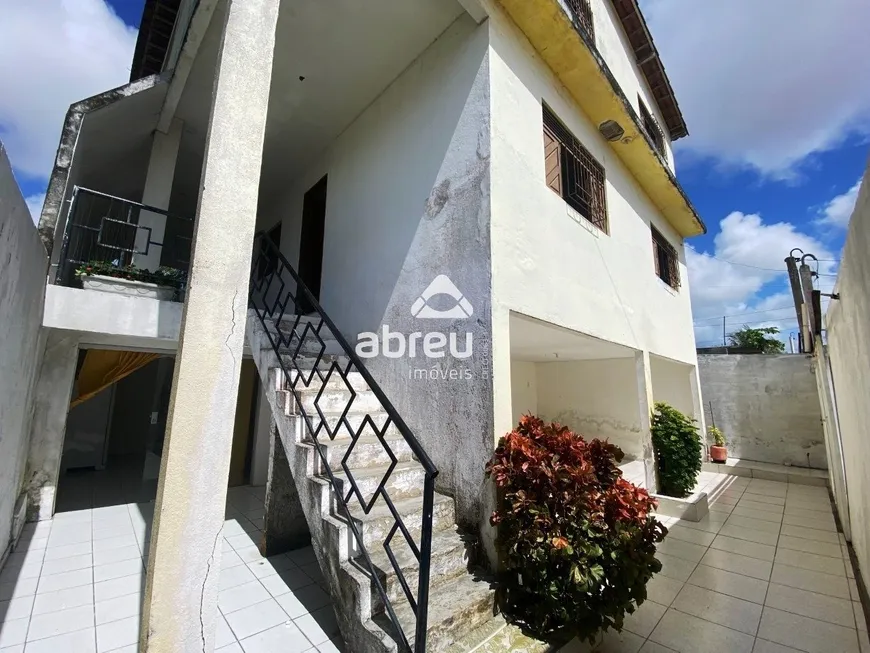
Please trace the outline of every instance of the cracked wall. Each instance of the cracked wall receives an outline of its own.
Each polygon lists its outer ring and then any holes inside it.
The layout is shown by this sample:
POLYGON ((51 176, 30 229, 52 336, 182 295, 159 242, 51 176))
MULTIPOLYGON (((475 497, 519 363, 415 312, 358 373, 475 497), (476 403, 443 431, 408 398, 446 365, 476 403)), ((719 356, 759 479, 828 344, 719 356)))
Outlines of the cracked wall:
MULTIPOLYGON (((415 358, 378 356, 367 361, 370 370, 439 469, 438 489, 456 497, 458 522, 475 529, 483 520, 484 465, 491 455, 493 442, 490 297, 491 277, 489 234, 490 144, 489 29, 463 14, 372 103, 289 188, 283 199, 268 209, 257 228, 267 229, 283 218, 281 249, 293 265, 298 261, 303 194, 325 175, 329 175, 320 303, 353 345, 361 332, 381 332, 383 325, 406 337, 415 332, 455 333, 463 348, 466 333, 472 333, 474 351, 470 358, 425 359, 419 346, 415 358), (423 319, 414 317, 410 307, 436 276, 447 275, 474 308, 469 318, 423 319), (415 376, 415 371, 436 367, 436 378, 415 376)), ((449 299, 433 299, 438 310, 448 310, 449 299)))

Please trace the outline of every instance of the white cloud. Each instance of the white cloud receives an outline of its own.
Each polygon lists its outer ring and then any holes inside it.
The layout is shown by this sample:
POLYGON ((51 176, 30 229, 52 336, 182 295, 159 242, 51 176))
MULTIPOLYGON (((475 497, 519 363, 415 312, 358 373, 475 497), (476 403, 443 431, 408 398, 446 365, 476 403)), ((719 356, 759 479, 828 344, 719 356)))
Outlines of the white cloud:
POLYGON ((44 193, 39 193, 27 197, 25 200, 32 217, 34 224, 37 224, 39 220, 43 206, 46 194, 44 193))
POLYGON ((861 185, 860 178, 849 190, 842 194, 835 197, 826 204, 824 206, 820 212, 820 221, 821 223, 844 229, 848 227, 849 222, 856 203, 861 185))
POLYGON ((683 150, 702 156, 712 156, 727 164, 752 167, 764 174, 779 178, 793 176, 808 156, 837 146, 850 134, 870 135, 870 86, 867 82, 867 27, 870 23, 870 3, 865 0, 839 0, 795 2, 791 0, 645 0, 642 5, 691 132, 683 150))
POLYGON ((103 0, 0 0, 0 105, 0 136, 20 177, 41 180, 47 178, 52 166, 65 113, 70 104, 127 82, 137 31, 125 25, 103 0))
MULTIPOLYGON (((793 247, 815 255, 820 260, 818 271, 826 275, 835 273, 834 256, 822 242, 786 222, 765 223, 760 215, 733 212, 719 222, 720 232, 715 236, 713 252, 707 253, 688 250, 687 255, 696 339, 700 347, 722 342, 722 317, 726 315, 725 328, 727 334, 745 324, 752 326, 778 326, 785 334, 795 329, 795 312, 784 261, 793 247)), ((833 277, 819 277, 818 287, 829 293, 833 277)))

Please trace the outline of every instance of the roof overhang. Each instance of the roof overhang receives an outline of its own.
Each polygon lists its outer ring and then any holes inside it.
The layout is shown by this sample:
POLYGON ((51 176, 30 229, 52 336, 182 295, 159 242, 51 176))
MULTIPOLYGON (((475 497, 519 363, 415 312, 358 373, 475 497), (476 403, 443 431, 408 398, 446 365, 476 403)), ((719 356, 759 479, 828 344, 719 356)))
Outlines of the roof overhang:
POLYGON ((688 135, 688 131, 673 90, 645 20, 636 0, 611 0, 633 50, 636 62, 647 82, 663 117, 671 139, 677 140, 688 135))
POLYGON ((180 3, 180 0, 146 0, 144 6, 132 63, 130 81, 132 82, 144 77, 161 73, 171 39, 180 3))
POLYGON ((625 133, 621 139, 611 143, 611 148, 628 169, 656 207, 683 238, 706 234, 706 227, 666 162, 658 152, 644 131, 639 117, 604 60, 583 29, 575 25, 558 0, 497 0, 567 89, 584 112, 597 125, 612 119, 621 125, 625 133))

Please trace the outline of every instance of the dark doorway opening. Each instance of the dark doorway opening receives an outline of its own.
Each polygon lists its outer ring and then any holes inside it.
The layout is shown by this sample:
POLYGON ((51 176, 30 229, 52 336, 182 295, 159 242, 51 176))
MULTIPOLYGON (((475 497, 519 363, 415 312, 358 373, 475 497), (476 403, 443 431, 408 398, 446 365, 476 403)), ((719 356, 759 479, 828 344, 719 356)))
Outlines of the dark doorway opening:
MULTIPOLYGON (((325 176, 304 194, 299 261, 299 276, 315 298, 319 301, 321 284, 327 189, 327 177, 325 176)), ((304 294, 300 292, 297 297, 297 314, 309 314, 314 312, 314 307, 304 294)))

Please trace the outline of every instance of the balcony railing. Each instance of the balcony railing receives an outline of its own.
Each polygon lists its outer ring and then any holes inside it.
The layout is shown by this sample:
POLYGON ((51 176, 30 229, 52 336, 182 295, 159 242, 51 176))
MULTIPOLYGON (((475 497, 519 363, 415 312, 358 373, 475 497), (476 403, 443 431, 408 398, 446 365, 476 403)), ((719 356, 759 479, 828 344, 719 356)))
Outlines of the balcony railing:
POLYGON ((188 270, 192 243, 193 220, 171 214, 165 210, 85 188, 75 187, 70 202, 62 247, 56 274, 55 284, 80 288, 81 283, 76 273, 81 267, 95 264, 101 270, 110 270, 109 276, 122 276, 113 272, 114 268, 132 270, 134 275, 139 271, 142 279, 148 280, 149 272, 166 267, 182 287, 188 270))
POLYGON ((572 13, 576 23, 586 32, 590 40, 594 42, 594 26, 592 9, 589 0, 566 0, 568 6, 572 13))

